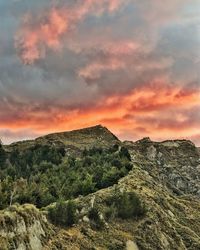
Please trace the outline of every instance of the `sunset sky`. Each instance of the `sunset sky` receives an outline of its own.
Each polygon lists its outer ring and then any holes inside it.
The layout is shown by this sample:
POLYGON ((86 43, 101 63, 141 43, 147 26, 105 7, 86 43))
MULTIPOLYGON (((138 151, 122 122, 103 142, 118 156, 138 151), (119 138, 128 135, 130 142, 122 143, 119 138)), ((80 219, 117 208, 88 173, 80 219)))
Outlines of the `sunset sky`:
POLYGON ((99 124, 106 126, 122 140, 136 140, 148 136, 153 140, 161 140, 183 138, 190 139, 200 146, 200 0, 194 0, 59 0, 0 0, 0 137, 4 144, 19 140, 34 138, 44 134, 81 128, 99 124))

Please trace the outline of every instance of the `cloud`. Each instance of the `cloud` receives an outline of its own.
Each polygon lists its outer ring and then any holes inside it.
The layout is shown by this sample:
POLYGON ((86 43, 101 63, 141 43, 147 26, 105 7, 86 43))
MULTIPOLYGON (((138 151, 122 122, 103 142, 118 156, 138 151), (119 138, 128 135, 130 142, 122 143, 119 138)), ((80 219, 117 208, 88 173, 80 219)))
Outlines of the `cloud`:
MULTIPOLYGON (((46 47, 53 50, 59 50, 61 45, 60 43, 60 39, 63 34, 68 31, 68 23, 65 19, 64 13, 61 11, 56 9, 52 9, 46 18, 47 18, 45 22, 40 24, 39 27, 32 27, 31 31, 28 27, 23 28, 16 37, 16 47, 20 49, 20 52, 22 60, 25 64, 30 64, 39 59, 44 57, 45 53, 46 47)), ((33 17, 27 17, 24 22, 32 22, 33 17)))
POLYGON ((78 75, 84 78, 87 82, 89 79, 90 83, 92 80, 96 81, 101 75, 104 71, 114 71, 122 69, 125 69, 127 65, 126 64, 125 59, 124 61, 122 57, 133 56, 134 52, 136 52, 140 46, 137 44, 131 41, 127 42, 126 41, 124 42, 120 41, 115 43, 107 44, 105 42, 104 46, 99 48, 99 51, 97 51, 97 56, 96 61, 92 62, 83 68, 79 70, 78 75))
POLYGON ((122 0, 110 0, 112 1, 105 0, 101 1, 93 0, 86 0, 83 2, 79 0, 75 6, 65 7, 67 6, 50 7, 50 9, 38 14, 34 15, 29 14, 25 15, 23 19, 23 23, 21 28, 16 35, 15 40, 15 45, 24 64, 32 64, 36 61, 46 56, 46 52, 48 49, 55 50, 60 50, 62 47, 62 40, 63 36, 72 31, 77 24, 89 14, 96 13, 94 14, 101 15, 105 11, 112 12, 119 8, 122 3, 122 0))
POLYGON ((144 17, 148 22, 151 25, 157 26, 158 25, 165 25, 169 23, 173 23, 175 21, 180 20, 180 19, 184 14, 184 9, 187 4, 193 2, 190 0, 170 0, 166 2, 165 2, 158 0, 154 0, 148 1, 150 0, 145 0, 143 1, 136 1, 136 2, 141 10, 141 11, 144 16, 144 17))
POLYGON ((90 0, 36 1, 0 2, 0 12, 1 16, 0 33, 0 127, 4 138, 9 137, 9 141, 17 139, 17 133, 23 138, 52 132, 78 128, 102 123, 110 128, 123 139, 138 139, 144 136, 149 136, 157 140, 180 137, 193 138, 198 142, 200 105, 199 100, 200 89, 199 58, 200 44, 198 10, 196 0, 179 0, 163 2, 156 0, 149 1, 125 0, 90 0), (9 130, 10 135, 4 132, 9 130), (195 17, 191 14, 195 12, 195 17))
MULTIPOLYGON (((147 135, 157 140, 171 138, 180 138, 184 137, 191 138, 199 131, 200 116, 198 115, 199 105, 199 94, 194 88, 193 90, 185 88, 176 87, 159 83, 152 83, 151 85, 139 88, 130 93, 123 96, 119 95, 110 96, 101 101, 97 101, 94 106, 90 106, 83 108, 72 107, 66 111, 65 106, 52 106, 50 102, 45 105, 30 105, 25 108, 19 103, 13 103, 9 110, 7 106, 7 112, 0 114, 2 118, 0 122, 0 127, 2 131, 4 127, 9 127, 15 137, 15 131, 23 131, 25 127, 29 131, 34 131, 35 134, 39 135, 55 131, 61 131, 93 125, 100 123, 107 126, 124 139, 133 139, 135 140, 147 135)), ((25 138, 28 137, 28 134, 24 134, 25 138)), ((19 133, 20 137, 24 135, 19 133)))
POLYGON ((187 138, 188 139, 192 140, 196 145, 200 146, 200 142, 199 144, 200 138, 200 134, 196 134, 192 136, 187 138))
POLYGON ((32 139, 40 136, 41 135, 34 132, 36 131, 26 129, 16 130, 14 131, 10 129, 0 129, 0 137, 2 141, 4 144, 8 144, 13 142, 13 140, 18 141, 23 140, 24 138, 28 139, 32 139))

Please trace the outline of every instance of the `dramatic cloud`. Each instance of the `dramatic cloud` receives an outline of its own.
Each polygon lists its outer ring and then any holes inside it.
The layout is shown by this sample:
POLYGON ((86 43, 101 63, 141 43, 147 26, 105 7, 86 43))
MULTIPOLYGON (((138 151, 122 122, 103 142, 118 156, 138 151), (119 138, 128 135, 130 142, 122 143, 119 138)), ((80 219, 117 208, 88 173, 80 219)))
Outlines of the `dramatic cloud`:
POLYGON ((22 27, 15 37, 16 41, 15 45, 18 50, 22 60, 26 64, 32 64, 37 60, 45 57, 47 49, 57 50, 61 49, 62 45, 61 41, 64 35, 73 30, 74 26, 83 19, 86 15, 92 11, 94 11, 95 15, 101 15, 105 11, 112 12, 119 8, 123 0, 104 0, 100 1, 94 0, 86 0, 84 1, 77 1, 78 4, 67 7, 64 5, 57 7, 53 7, 38 14, 34 15, 25 15, 23 19, 23 23, 22 27))
POLYGON ((50 132, 68 130, 89 126, 101 123, 108 127, 122 139, 130 139, 135 140, 145 136, 149 136, 156 140, 175 138, 188 138, 200 145, 200 25, 200 4, 198 0, 171 0, 164 2, 157 0, 89 0, 35 1, 31 0, 7 1, 0 0, 0 58, 0 136, 5 143, 21 139, 33 138, 50 132))
POLYGON ((152 136, 157 139, 177 138, 177 132, 179 137, 193 137, 195 133, 199 131, 200 113, 198 113, 200 108, 199 101, 200 96, 196 89, 191 89, 176 87, 159 82, 155 82, 148 86, 136 90, 124 96, 115 95, 98 102, 92 107, 82 108, 72 107, 67 112, 63 106, 56 106, 52 107, 50 103, 43 106, 29 105, 27 109, 22 109, 18 113, 15 111, 19 110, 20 104, 18 103, 13 104, 16 108, 12 114, 11 110, 0 122, 0 128, 9 127, 15 131, 19 131, 21 135, 26 135, 27 130, 23 131, 24 127, 34 130, 38 135, 53 131, 55 128, 59 131, 68 130, 101 123, 111 128, 118 134, 123 133, 123 137, 128 139, 138 139, 142 136, 152 136), (129 134, 138 133, 133 136, 129 134), (13 115, 17 113, 17 116, 13 115))
MULTIPOLYGON (((39 27, 32 25, 34 27, 24 27, 19 33, 16 37, 16 47, 20 49, 20 53, 23 61, 25 64, 32 63, 36 60, 45 56, 46 47, 57 51, 60 47, 60 39, 63 34, 68 31, 69 25, 64 13, 60 10, 52 9, 46 17, 46 21, 39 23, 39 27)), ((23 19, 25 19, 24 23, 28 22, 28 24, 33 21, 33 17, 28 17, 28 16, 23 19)))
POLYGON ((82 69, 79 72, 79 76, 84 78, 86 81, 87 79, 94 80, 100 78, 102 72, 107 71, 115 71, 120 69, 124 69, 128 66, 125 64, 129 62, 123 59, 123 57, 133 56, 134 52, 138 49, 139 45, 135 44, 132 42, 121 42, 119 43, 114 43, 102 48, 99 52, 100 56, 93 62, 86 66, 82 69))
POLYGON ((3 129, 1 130, 0 128, 1 139, 2 141, 6 141, 7 143, 11 143, 14 141, 12 140, 17 141, 23 140, 23 138, 29 139, 33 139, 40 136, 41 135, 36 133, 32 130, 23 129, 21 130, 13 130, 15 131, 8 129, 3 129))

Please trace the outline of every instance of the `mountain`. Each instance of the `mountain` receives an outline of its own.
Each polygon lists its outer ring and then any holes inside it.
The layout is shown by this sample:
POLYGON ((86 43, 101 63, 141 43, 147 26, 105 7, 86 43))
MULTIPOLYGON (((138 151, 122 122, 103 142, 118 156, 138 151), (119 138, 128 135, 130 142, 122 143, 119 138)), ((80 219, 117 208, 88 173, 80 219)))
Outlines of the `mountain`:
POLYGON ((55 133, 40 137, 33 140, 18 142, 14 143, 5 147, 9 150, 15 148, 25 149, 32 146, 36 144, 45 145, 43 144, 58 145, 62 145, 67 149, 65 150, 73 151, 73 150, 77 151, 82 150, 85 148, 97 146, 100 147, 107 147, 116 143, 120 143, 119 139, 106 128, 101 125, 96 125, 96 126, 65 132, 55 133))
MULTIPOLYGON (((200 221, 199 217, 200 205, 200 150, 189 140, 178 140, 159 142, 154 142, 147 138, 134 142, 128 141, 122 142, 106 128, 99 125, 94 127, 68 132, 52 134, 31 141, 15 143, 5 147, 5 167, 1 171, 1 181, 6 185, 4 181, 12 172, 17 166, 18 158, 23 159, 20 163, 29 160, 28 172, 32 175, 19 175, 19 179, 23 183, 28 180, 29 193, 33 197, 31 204, 24 204, 26 192, 20 188, 16 191, 13 199, 20 204, 14 203, 0 211, 0 249, 25 249, 38 250, 43 249, 47 250, 54 249, 75 249, 142 250, 196 250, 200 249, 200 221), (62 197, 68 197, 68 191, 79 187, 80 193, 70 193, 70 199, 54 200, 49 199, 46 206, 39 207, 36 196, 45 201, 53 185, 52 181, 56 183, 62 197), (13 153, 17 151, 20 156, 13 159, 17 161, 11 161, 13 153), (44 190, 38 197, 37 188, 44 190), (50 179, 52 184, 48 187, 50 179), (64 182, 60 183, 62 177, 64 182), (81 180, 78 184, 77 179, 81 180)), ((5 193, 0 193, 1 199, 5 198, 5 194, 10 195, 5 193)), ((0 160, 4 154, 0 152, 0 160)), ((8 187, 13 186, 11 181, 8 187)))

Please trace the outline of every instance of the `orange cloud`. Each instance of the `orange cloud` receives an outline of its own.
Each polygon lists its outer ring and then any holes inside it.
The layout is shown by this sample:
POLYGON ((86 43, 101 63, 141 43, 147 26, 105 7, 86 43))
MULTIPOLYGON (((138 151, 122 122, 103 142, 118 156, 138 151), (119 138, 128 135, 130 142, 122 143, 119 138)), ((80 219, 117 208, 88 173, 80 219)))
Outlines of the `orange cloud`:
MULTIPOLYGON (((41 22, 38 26, 28 27, 30 26, 26 25, 20 30, 16 36, 15 41, 16 48, 18 48, 20 53, 21 58, 24 64, 32 64, 37 60, 44 57, 46 52, 46 48, 57 50, 61 48, 61 44, 60 40, 63 34, 67 32, 69 27, 68 25, 68 21, 65 16, 65 12, 54 8, 47 14, 45 23, 41 22)), ((33 17, 30 17, 29 21, 32 21, 33 17)))
POLYGON ((153 84, 154 88, 150 85, 133 91, 123 96, 113 96, 97 102, 95 106, 82 109, 76 109, 68 110, 64 108, 56 107, 52 107, 47 110, 44 109, 37 112, 30 107, 29 112, 22 113, 18 118, 11 117, 10 119, 0 121, 0 130, 7 127, 13 131, 21 129, 29 129, 35 132, 35 134, 44 134, 56 131, 70 130, 93 125, 100 123, 108 127, 122 139, 131 139, 135 140, 145 136, 149 136, 156 140, 175 138, 194 138, 197 143, 197 137, 200 133, 200 117, 198 113, 200 106, 199 98, 200 94, 198 90, 188 90, 188 89, 170 85, 166 85, 153 84))
POLYGON ((125 63, 122 61, 115 59, 109 59, 111 60, 106 60, 106 62, 95 62, 90 64, 84 68, 79 71, 78 74, 79 76, 84 78, 87 79, 95 79, 100 77, 101 73, 101 72, 109 70, 110 71, 114 71, 120 69, 124 69, 125 67, 125 63))
POLYGON ((15 36, 15 46, 18 51, 22 61, 25 64, 33 64, 37 60, 45 57, 47 49, 56 50, 60 50, 62 47, 62 38, 79 22, 87 15, 90 13, 94 13, 95 15, 99 15, 106 11, 112 12, 119 8, 123 2, 123 0, 104 0, 100 1, 94 0, 86 0, 83 2, 78 0, 77 5, 70 8, 64 7, 54 7, 41 13, 34 15, 25 15, 22 26, 15 36))
POLYGON ((109 44, 105 42, 103 46, 101 44, 101 48, 99 48, 101 52, 104 55, 103 60, 101 57, 99 60, 92 62, 81 69, 80 69, 78 73, 79 77, 83 77, 85 79, 94 79, 99 78, 102 72, 107 71, 115 71, 121 69, 125 69, 127 65, 127 62, 121 58, 124 56, 130 56, 137 51, 140 47, 140 45, 131 41, 122 41, 120 42, 114 43, 114 42, 109 44))

